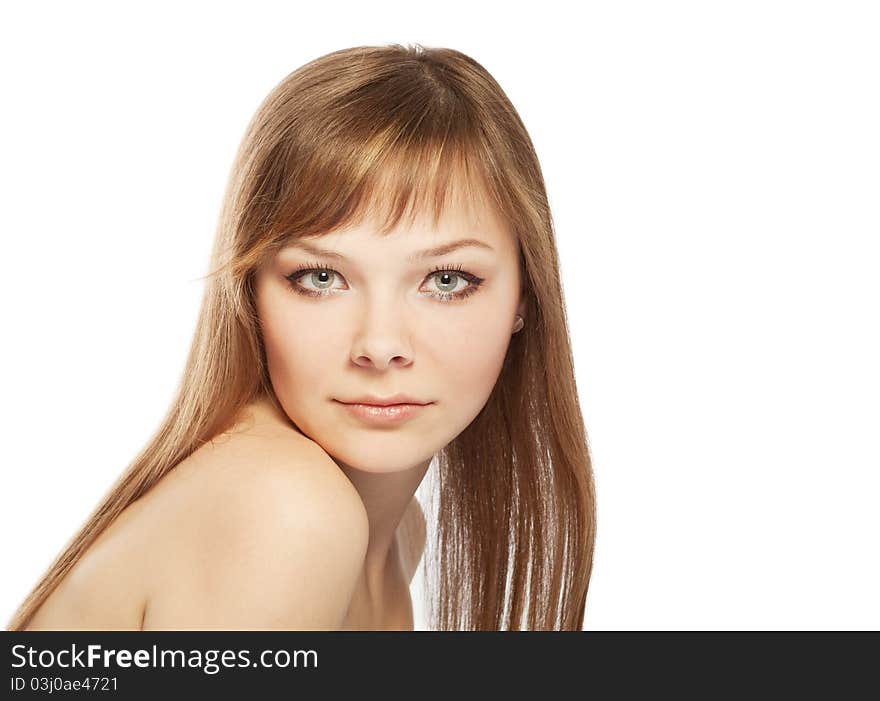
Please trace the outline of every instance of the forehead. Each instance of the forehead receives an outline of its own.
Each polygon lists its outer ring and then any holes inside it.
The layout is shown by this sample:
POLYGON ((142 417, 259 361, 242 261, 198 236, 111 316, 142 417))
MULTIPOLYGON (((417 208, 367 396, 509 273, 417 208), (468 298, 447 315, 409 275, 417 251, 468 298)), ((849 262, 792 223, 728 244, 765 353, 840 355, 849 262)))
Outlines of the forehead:
POLYGON ((517 241, 483 190, 452 188, 438 213, 426 206, 402 216, 393 228, 387 229, 385 224, 389 203, 380 201, 368 206, 359 220, 348 223, 329 232, 289 240, 285 244, 318 253, 320 249, 338 248, 379 249, 402 256, 412 262, 464 248, 485 253, 505 254, 517 250, 517 241))

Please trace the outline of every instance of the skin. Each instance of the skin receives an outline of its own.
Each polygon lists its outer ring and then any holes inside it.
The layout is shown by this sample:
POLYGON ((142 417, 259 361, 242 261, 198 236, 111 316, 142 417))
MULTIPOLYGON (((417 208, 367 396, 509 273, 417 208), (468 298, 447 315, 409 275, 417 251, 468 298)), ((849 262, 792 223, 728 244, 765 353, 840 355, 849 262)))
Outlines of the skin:
POLYGON ((369 540, 359 590, 367 601, 382 601, 390 551, 395 532, 435 454, 470 424, 485 404, 498 378, 510 340, 516 313, 524 316, 524 299, 520 296, 519 245, 491 208, 456 197, 446 207, 435 229, 424 215, 382 237, 368 221, 306 241, 345 258, 315 255, 292 242, 259 270, 256 279, 257 305, 273 388, 287 416, 304 435, 321 447, 352 482, 365 505, 369 523, 369 540), (353 418, 338 400, 350 400, 363 395, 388 396, 400 392, 431 404, 405 422, 379 428, 353 418), (446 301, 431 296, 445 290, 454 293, 474 286, 463 278, 442 280, 442 270, 456 267, 483 280, 472 295, 446 301), (415 263, 407 259, 414 253, 466 238, 479 240, 488 247, 469 246, 415 263), (331 268, 323 278, 316 269, 292 281, 288 278, 300 267, 318 264, 331 268), (298 293, 292 286, 325 294, 318 297, 298 293))
POLYGON ((420 558, 424 542, 424 520, 417 502, 412 501, 397 531, 387 568, 384 597, 381 601, 365 600, 357 586, 367 540, 366 514, 356 490, 325 453, 291 427, 272 405, 261 399, 245 409, 234 427, 201 447, 170 471, 145 495, 132 504, 102 532, 30 620, 27 630, 180 630, 187 629, 272 630, 412 630, 413 621, 408 586, 420 558))
MULTIPOLYGON (((424 519, 414 495, 434 454, 456 437, 480 412, 495 385, 510 341, 515 314, 523 314, 516 242, 490 209, 454 200, 434 229, 424 218, 383 238, 367 223, 309 240, 345 256, 345 260, 315 256, 293 246, 283 249, 256 273, 256 299, 272 384, 284 414, 263 398, 247 406, 235 428, 200 448, 173 469, 102 532, 31 620, 29 630, 188 629, 412 629, 412 612, 408 588, 424 546, 424 519), (386 396, 400 391, 431 404, 412 420, 379 428, 354 419, 335 399, 351 399, 364 394, 386 396), (287 278, 296 267, 316 263, 332 267, 326 298, 298 295, 287 278), (469 288, 463 277, 444 285, 439 271, 456 266, 484 280, 475 293, 447 303, 429 294, 469 288), (478 239, 492 249, 472 246, 416 263, 406 260, 410 254, 464 238, 478 239)), ((320 289, 309 273, 298 281, 305 289, 320 289)))

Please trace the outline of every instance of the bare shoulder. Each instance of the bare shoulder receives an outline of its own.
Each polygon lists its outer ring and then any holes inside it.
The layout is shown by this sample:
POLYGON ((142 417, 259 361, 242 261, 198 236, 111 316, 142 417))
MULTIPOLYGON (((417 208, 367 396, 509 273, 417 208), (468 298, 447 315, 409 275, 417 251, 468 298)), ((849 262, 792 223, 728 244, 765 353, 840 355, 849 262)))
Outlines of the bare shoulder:
POLYGON ((232 434, 199 449, 168 483, 163 501, 170 518, 157 542, 169 546, 161 554, 165 561, 151 581, 143 629, 221 628, 226 629, 333 629, 342 622, 362 566, 368 538, 368 522, 363 504, 353 485, 320 447, 296 432, 258 423, 254 428, 232 434))

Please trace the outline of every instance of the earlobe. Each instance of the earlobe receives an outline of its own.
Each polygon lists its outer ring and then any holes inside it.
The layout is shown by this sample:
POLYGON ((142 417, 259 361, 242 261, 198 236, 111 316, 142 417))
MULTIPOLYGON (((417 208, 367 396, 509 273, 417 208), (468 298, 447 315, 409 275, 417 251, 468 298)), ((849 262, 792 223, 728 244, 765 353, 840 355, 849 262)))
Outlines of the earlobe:
POLYGON ((514 334, 518 332, 524 327, 525 315, 525 298, 521 297, 517 310, 512 331, 514 334))
POLYGON ((515 322, 512 331, 513 335, 518 332, 523 328, 524 324, 524 320, 522 316, 516 315, 515 322))

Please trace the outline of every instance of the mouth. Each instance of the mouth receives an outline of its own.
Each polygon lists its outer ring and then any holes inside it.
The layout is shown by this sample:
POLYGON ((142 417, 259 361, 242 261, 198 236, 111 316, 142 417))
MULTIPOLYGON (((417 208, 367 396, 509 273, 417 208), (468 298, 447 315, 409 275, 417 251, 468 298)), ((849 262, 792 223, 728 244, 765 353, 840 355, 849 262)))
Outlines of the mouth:
POLYGON ((424 404, 414 403, 399 403, 383 405, 358 402, 351 403, 343 402, 338 402, 350 415, 366 423, 382 425, 400 423, 415 417, 426 410, 431 403, 424 404))
POLYGON ((336 400, 342 403, 352 405, 356 404, 370 406, 416 405, 426 405, 433 402, 428 401, 424 401, 402 393, 398 393, 387 397, 380 397, 372 395, 363 395, 351 398, 347 400, 336 400))

